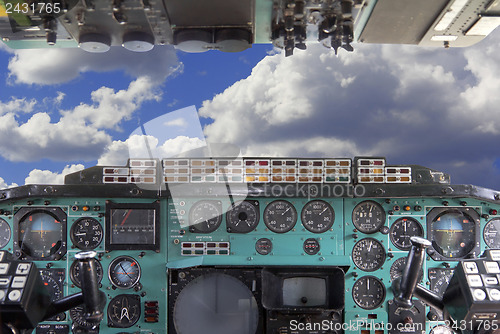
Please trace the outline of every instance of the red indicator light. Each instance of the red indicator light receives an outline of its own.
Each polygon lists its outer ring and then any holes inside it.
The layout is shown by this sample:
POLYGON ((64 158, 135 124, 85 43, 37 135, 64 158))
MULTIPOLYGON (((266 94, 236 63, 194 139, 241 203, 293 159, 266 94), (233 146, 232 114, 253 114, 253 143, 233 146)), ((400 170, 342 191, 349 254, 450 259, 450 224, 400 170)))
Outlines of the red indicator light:
POLYGON ((48 286, 48 283, 44 283, 45 286, 48 286))
POLYGON ((55 247, 56 243, 52 243, 52 245, 50 246, 55 247))
POLYGON ((246 160, 248 161, 245 161, 246 166, 251 166, 255 165, 255 161, 250 160, 246 160))
POLYGON ((410 170, 408 169, 401 169, 400 172, 404 174, 406 174, 410 173, 410 170))
POLYGON ((184 243, 183 242, 182 247, 188 248, 191 248, 192 247, 191 243, 184 243))
POLYGON ((309 166, 308 161, 300 161, 300 166, 308 166, 308 164, 309 166))
POLYGON ((268 161, 259 161, 259 165, 262 166, 268 166, 268 161))
POLYGON ((383 161, 374 161, 374 165, 379 165, 379 166, 383 165, 383 161))
POLYGON ((498 211, 494 209, 490 209, 489 212, 490 215, 497 215, 498 211))

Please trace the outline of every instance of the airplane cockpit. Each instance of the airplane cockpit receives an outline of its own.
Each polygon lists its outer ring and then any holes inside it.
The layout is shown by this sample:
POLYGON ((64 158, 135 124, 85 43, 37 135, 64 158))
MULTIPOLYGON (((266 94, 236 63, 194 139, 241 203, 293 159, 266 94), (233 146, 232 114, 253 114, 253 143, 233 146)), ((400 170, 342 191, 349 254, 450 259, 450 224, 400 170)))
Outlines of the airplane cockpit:
MULTIPOLYGON (((261 334, 500 334, 500 190, 466 184, 454 184, 449 173, 415 164, 395 164, 383 156, 319 157, 243 155, 240 149, 227 144, 212 144, 168 157, 151 152, 151 143, 145 142, 140 155, 129 155, 123 164, 100 164, 67 174, 63 184, 30 184, 0 189, 0 334, 261 334)), ((405 44, 439 48, 472 47, 487 37, 500 23, 499 0, 162 0, 0 0, 0 39, 11 49, 79 48, 86 52, 101 54, 118 47, 137 53, 170 45, 181 52, 198 53, 209 51, 242 52, 257 44, 271 44, 288 57, 316 42, 337 53, 354 51, 359 44, 405 44)), ((142 125, 135 134, 147 136, 142 125)), ((149 125, 165 123, 154 119, 149 125)))
POLYGON ((477 332, 480 324, 487 326, 480 333, 495 329, 499 310, 500 240, 500 192, 468 185, 452 185, 447 174, 416 165, 391 165, 382 157, 358 157, 353 159, 237 158, 211 158, 130 159, 126 166, 97 166, 66 176, 65 185, 34 185, 2 190, 0 194, 1 286, 2 323, 36 326, 36 333, 123 333, 430 333, 477 332), (56 313, 47 305, 38 310, 40 296, 48 295, 52 302, 79 294, 80 305, 56 313), (93 285, 95 292, 86 292, 102 307, 99 321, 89 321, 81 293, 93 285), (400 294, 393 284, 403 280, 418 294, 419 288, 431 295, 412 299, 406 295, 407 305, 396 303, 400 294), (444 315, 443 303, 449 305, 446 312, 454 315, 454 322, 444 315), (91 271, 87 253, 94 253, 91 271))

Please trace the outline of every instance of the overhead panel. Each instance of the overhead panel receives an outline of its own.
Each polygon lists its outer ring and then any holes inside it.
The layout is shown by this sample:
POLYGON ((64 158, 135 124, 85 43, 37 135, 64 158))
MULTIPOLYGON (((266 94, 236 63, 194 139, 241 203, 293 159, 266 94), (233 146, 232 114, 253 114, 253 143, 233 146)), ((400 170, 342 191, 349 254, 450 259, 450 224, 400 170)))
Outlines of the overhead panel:
POLYGON ((399 44, 418 44, 429 28, 448 3, 448 0, 421 0, 417 1, 411 0, 378 0, 370 16, 368 21, 361 34, 359 40, 366 43, 399 44))

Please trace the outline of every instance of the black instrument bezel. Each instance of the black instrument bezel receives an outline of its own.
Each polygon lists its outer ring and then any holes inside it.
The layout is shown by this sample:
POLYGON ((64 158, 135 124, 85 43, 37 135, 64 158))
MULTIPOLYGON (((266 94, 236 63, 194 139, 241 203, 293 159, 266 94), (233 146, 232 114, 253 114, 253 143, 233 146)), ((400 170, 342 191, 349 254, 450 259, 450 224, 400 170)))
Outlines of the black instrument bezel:
POLYGON ((106 201, 105 224, 105 243, 106 251, 119 250, 151 250, 156 252, 160 252, 160 203, 156 201, 152 203, 115 203, 111 201, 106 201), (153 244, 133 244, 111 243, 111 236, 112 232, 111 223, 111 212, 116 209, 133 209, 155 210, 155 235, 153 244))
POLYGON ((67 253, 67 213, 60 207, 33 207, 29 206, 20 208, 14 215, 13 222, 13 243, 14 255, 15 257, 23 260, 44 261, 52 261, 61 259, 67 253), (61 245, 55 253, 47 257, 35 257, 24 254, 19 243, 20 223, 29 215, 35 213, 45 213, 58 219, 61 223, 62 234, 61 241, 61 245))
POLYGON ((433 243, 427 250, 428 255, 435 261, 458 261, 461 259, 466 258, 471 254, 475 253, 477 257, 480 252, 480 240, 482 233, 480 233, 480 216, 478 212, 474 209, 469 207, 435 207, 426 215, 427 231, 427 239, 433 243), (446 257, 441 254, 434 248, 433 237, 432 225, 435 218, 441 215, 446 212, 454 213, 460 213, 470 217, 475 224, 474 228, 475 230, 475 245, 468 253, 461 257, 446 257))

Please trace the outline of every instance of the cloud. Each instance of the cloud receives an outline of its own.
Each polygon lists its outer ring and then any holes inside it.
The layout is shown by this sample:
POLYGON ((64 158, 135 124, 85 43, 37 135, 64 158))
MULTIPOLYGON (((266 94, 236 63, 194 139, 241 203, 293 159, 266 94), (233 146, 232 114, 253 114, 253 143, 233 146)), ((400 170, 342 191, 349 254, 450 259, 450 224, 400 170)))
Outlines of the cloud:
POLYGON ((133 135, 124 141, 114 141, 107 147, 105 153, 98 159, 98 165, 109 166, 121 166, 126 164, 127 159, 132 158, 165 158, 175 156, 184 152, 205 146, 205 142, 198 138, 193 138, 185 136, 178 136, 174 138, 166 140, 160 145, 159 141, 156 137, 149 135, 133 135))
POLYGON ((203 103, 199 115, 214 120, 204 128, 208 142, 228 142, 240 146, 245 155, 318 156, 348 156, 363 155, 386 156, 391 164, 418 164, 441 169, 453 176, 456 171, 459 183, 473 180, 480 185, 500 188, 500 177, 493 160, 500 157, 496 144, 500 139, 500 122, 493 121, 499 118, 500 98, 496 92, 500 91, 500 56, 498 49, 500 35, 496 34, 472 48, 447 50, 412 46, 358 44, 354 53, 341 52, 338 57, 319 45, 310 45, 305 52, 296 51, 294 56, 286 58, 281 54, 267 56, 255 67, 250 76, 235 83, 212 99, 203 103))
POLYGON ((9 185, 8 185, 4 179, 0 177, 0 189, 4 189, 16 187, 18 186, 17 184, 13 183, 9 185))
POLYGON ((185 119, 183 118, 177 118, 175 119, 164 123, 166 124, 163 125, 168 126, 181 127, 185 127, 188 125, 185 119))
POLYGON ((35 169, 30 172, 28 176, 25 180, 25 184, 64 184, 64 177, 68 174, 72 173, 77 172, 84 169, 84 165, 80 164, 75 164, 71 165, 66 165, 64 169, 60 172, 53 172, 49 170, 43 170, 35 169))
POLYGON ((3 115, 9 113, 19 114, 20 113, 31 113, 36 105, 36 100, 32 99, 27 101, 25 98, 11 98, 11 100, 7 102, 0 101, 0 115, 3 115))
POLYGON ((132 52, 120 47, 112 47, 108 52, 100 54, 89 53, 77 48, 73 49, 47 49, 25 50, 15 50, 8 66, 10 79, 13 83, 22 84, 52 85, 67 82, 76 78, 82 73, 91 71, 98 72, 107 72, 117 70, 122 70, 134 78, 146 76, 156 83, 162 83, 170 74, 182 72, 182 64, 178 61, 175 50, 172 46, 156 46, 153 50, 143 53, 132 52))
MULTIPOLYGON (((97 159, 112 141, 106 130, 111 129, 118 129, 121 122, 128 120, 141 106, 145 101, 160 101, 161 95, 154 83, 146 77, 141 77, 131 82, 127 89, 117 91, 107 87, 102 87, 91 93, 92 104, 82 103, 70 110, 59 110, 60 117, 58 119, 47 112, 33 112, 42 103, 30 101, 29 105, 33 113, 27 121, 21 122, 16 115, 13 105, 18 104, 22 105, 28 102, 6 102, 5 112, 0 112, 0 155, 11 161, 35 161, 41 159, 47 159, 67 161, 76 160, 92 160, 97 159)), ((64 97, 60 92, 55 99, 58 104, 64 97)))

